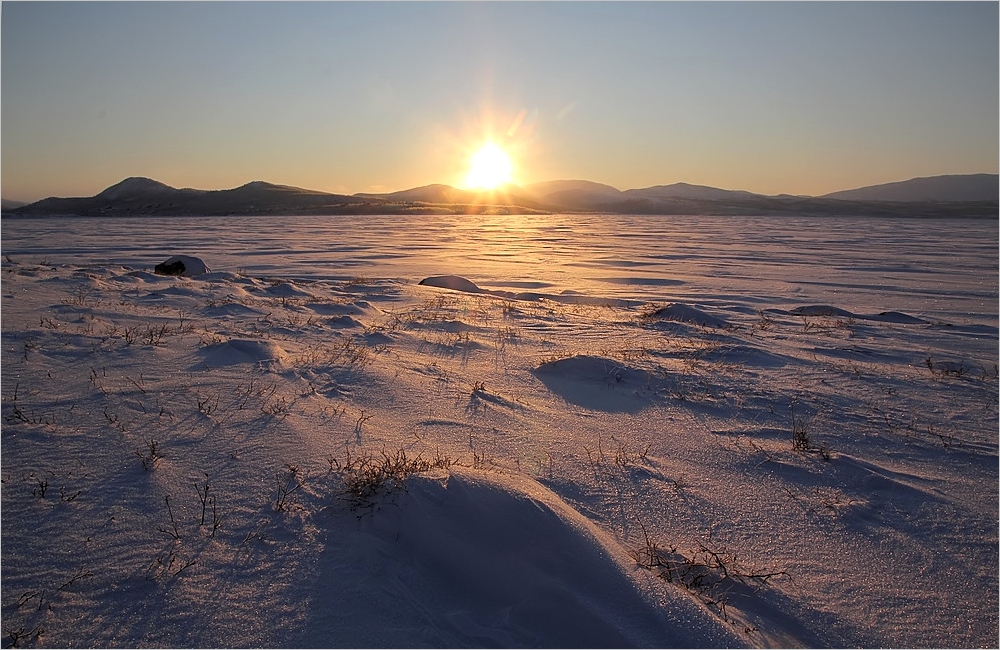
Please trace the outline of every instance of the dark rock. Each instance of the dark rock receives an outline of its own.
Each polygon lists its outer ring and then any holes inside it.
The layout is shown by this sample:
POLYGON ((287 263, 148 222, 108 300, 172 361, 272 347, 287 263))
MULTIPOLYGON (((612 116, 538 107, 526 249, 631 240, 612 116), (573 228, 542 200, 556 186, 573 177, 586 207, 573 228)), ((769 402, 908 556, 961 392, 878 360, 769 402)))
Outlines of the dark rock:
POLYGON ((154 267, 154 272, 161 275, 180 276, 184 274, 185 266, 180 260, 169 263, 166 262, 158 264, 154 267))

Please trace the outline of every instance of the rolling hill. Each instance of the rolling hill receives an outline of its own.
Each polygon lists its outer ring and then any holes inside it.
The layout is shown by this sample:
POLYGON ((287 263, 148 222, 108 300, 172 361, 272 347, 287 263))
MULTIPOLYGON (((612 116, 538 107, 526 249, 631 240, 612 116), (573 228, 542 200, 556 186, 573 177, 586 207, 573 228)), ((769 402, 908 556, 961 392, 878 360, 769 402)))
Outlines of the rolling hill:
POLYGON ((26 202, 9 199, 4 198, 0 200, 0 210, 6 211, 15 209, 29 204, 26 202))
POLYGON ((92 197, 66 198, 51 197, 13 210, 14 214, 60 214, 84 216, 113 216, 134 215, 167 216, 197 215, 212 216, 235 214, 333 214, 367 207, 376 208, 385 202, 372 199, 362 202, 351 196, 332 194, 255 181, 233 189, 217 190, 177 189, 148 178, 132 177, 115 184, 92 197))
POLYGON ((870 186, 827 194, 822 198, 828 198, 859 201, 934 202, 959 202, 996 201, 998 197, 998 176, 994 174, 971 174, 969 175, 951 175, 915 178, 905 181, 870 186))
POLYGON ((458 214, 579 212, 666 215, 798 215, 831 216, 838 215, 932 217, 955 216, 996 218, 998 209, 998 177, 995 173, 930 177, 836 192, 819 197, 783 195, 774 196, 681 183, 621 191, 609 185, 583 180, 560 180, 479 191, 462 190, 441 183, 388 193, 343 195, 257 181, 227 190, 177 189, 149 178, 130 177, 91 197, 65 198, 53 197, 18 207, 3 206, 5 213, 13 215, 152 216, 400 214, 458 214))

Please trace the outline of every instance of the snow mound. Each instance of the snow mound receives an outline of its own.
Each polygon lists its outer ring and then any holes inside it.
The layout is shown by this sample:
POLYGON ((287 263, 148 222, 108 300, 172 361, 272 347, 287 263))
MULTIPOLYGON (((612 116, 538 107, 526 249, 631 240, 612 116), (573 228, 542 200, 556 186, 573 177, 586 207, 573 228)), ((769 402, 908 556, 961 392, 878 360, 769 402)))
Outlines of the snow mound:
POLYGON ((681 303, 673 303, 664 307, 657 309, 648 315, 648 319, 657 320, 677 321, 694 324, 706 327, 721 329, 727 325, 726 321, 720 318, 711 315, 697 308, 681 303))
POLYGON ((362 335, 362 337, 366 344, 370 346, 382 346, 390 344, 394 342, 394 339, 385 333, 377 331, 373 331, 362 335))
POLYGON ((543 363, 537 368, 536 373, 549 374, 556 374, 580 380, 599 381, 611 380, 617 382, 625 381, 626 376, 632 376, 644 379, 649 378, 646 373, 630 369, 620 363, 608 358, 588 355, 577 355, 570 357, 548 361, 543 363))
POLYGON ((533 370, 533 374, 552 392, 560 396, 567 402, 590 409, 611 412, 636 412, 650 404, 649 390, 652 377, 645 371, 627 366, 608 358, 586 355, 576 355, 569 357, 545 362, 533 370))
POLYGON ((524 476, 502 476, 453 466, 448 472, 411 477, 391 508, 382 508, 352 525, 336 524, 320 562, 319 588, 336 592, 317 599, 303 637, 293 641, 297 647, 323 646, 335 637, 344 647, 660 647, 729 646, 740 642, 720 621, 677 592, 630 578, 628 554, 611 538, 549 490, 524 476), (353 597, 359 587, 369 594, 364 600, 353 597), (373 623, 359 627, 357 620, 373 623))
POLYGON ((189 277, 202 275, 211 272, 204 261, 197 257, 185 255, 174 255, 154 267, 155 273, 163 275, 169 275, 189 277))
POLYGON ((206 366, 215 367, 229 366, 247 363, 267 365, 283 365, 287 359, 287 354, 279 345, 269 340, 241 339, 232 339, 225 342, 208 346, 202 350, 206 366))
POLYGON ((723 344, 709 350, 699 357, 705 361, 743 365, 748 367, 769 368, 779 368, 787 365, 787 359, 780 355, 752 346, 735 344, 723 344))
POLYGON ((453 275, 445 275, 443 276, 434 276, 422 279, 418 284, 423 285, 449 289, 459 291, 475 293, 482 293, 486 292, 477 285, 464 277, 453 275))
POLYGON ((790 310, 789 314, 800 316, 829 317, 857 318, 855 314, 849 311, 829 305, 809 305, 803 306, 790 310))
POLYGON ((170 282, 169 278, 142 270, 137 270, 126 273, 126 276, 118 279, 126 282, 151 283, 170 282), (132 278, 132 280, 128 280, 128 278, 132 278))
POLYGON ((311 298, 312 294, 301 289, 292 283, 283 281, 274 284, 263 290, 263 293, 271 297, 282 298, 311 298))
POLYGON ((326 324, 330 327, 338 329, 343 329, 361 327, 365 325, 353 317, 346 315, 341 316, 327 319, 326 324))
POLYGON ((928 321, 922 319, 902 312, 894 311, 887 311, 874 315, 864 317, 868 320, 899 324, 927 324, 928 321))

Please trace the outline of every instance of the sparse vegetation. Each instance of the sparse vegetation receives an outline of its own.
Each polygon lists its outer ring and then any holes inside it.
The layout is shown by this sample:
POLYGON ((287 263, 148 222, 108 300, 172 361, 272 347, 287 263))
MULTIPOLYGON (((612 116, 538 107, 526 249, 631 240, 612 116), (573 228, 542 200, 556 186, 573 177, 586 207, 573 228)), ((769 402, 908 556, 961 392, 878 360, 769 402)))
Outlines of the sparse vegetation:
POLYGON ((220 396, 217 392, 216 394, 205 396, 199 396, 197 399, 197 408, 199 412, 207 416, 209 416, 218 409, 220 396))
POLYGON ((773 316, 762 309, 758 309, 758 320, 755 325, 755 330, 763 332, 770 330, 773 326, 775 321, 773 316))
POLYGON ((63 591, 69 588, 79 580, 92 577, 95 575, 90 571, 82 568, 78 570, 58 587, 57 591, 63 591))
POLYGON ((175 577, 179 575, 186 569, 198 563, 197 558, 191 559, 182 559, 178 553, 178 547, 175 542, 168 550, 166 556, 158 555, 147 567, 145 573, 145 579, 148 581, 154 581, 165 576, 175 577))
POLYGON ((23 639, 30 639, 38 642, 44 633, 44 629, 38 625, 28 630, 24 625, 16 627, 9 627, 5 625, 4 629, 10 641, 12 648, 17 648, 23 639))
POLYGON ((161 527, 159 530, 170 535, 175 540, 180 541, 181 538, 177 522, 174 516, 172 508, 170 504, 170 494, 164 496, 164 498, 171 525, 169 529, 161 527))
POLYGON ((40 498, 44 499, 48 488, 49 484, 48 480, 34 475, 32 475, 36 483, 37 487, 32 490, 32 494, 40 498))
POLYGON ((286 464, 286 471, 275 473, 275 488, 274 495, 272 499, 272 506, 275 511, 284 512, 292 509, 295 505, 292 495, 302 487, 306 477, 302 474, 296 465, 286 464))
POLYGON ((637 566, 656 572, 660 579, 678 585, 695 594, 708 605, 715 607, 724 620, 729 620, 727 608, 726 583, 733 581, 759 589, 769 585, 772 580, 788 576, 787 571, 776 567, 763 568, 743 564, 736 553, 732 553, 725 548, 700 542, 686 551, 679 551, 676 545, 663 546, 652 540, 643 526, 644 545, 630 552, 637 566))
POLYGON ((809 423, 803 416, 798 416, 792 413, 792 448, 797 452, 809 454, 818 454, 826 461, 830 461, 832 457, 829 449, 824 445, 816 445, 812 440, 809 431, 809 423))
POLYGON ((645 447, 640 450, 632 451, 628 450, 628 445, 623 441, 619 441, 618 445, 618 449, 615 456, 615 463, 624 470, 635 466, 648 465, 650 460, 648 455, 653 443, 648 443, 645 447))
POLYGON ((156 465, 162 457, 160 453, 159 444, 155 438, 151 437, 144 439, 144 446, 136 448, 135 452, 139 459, 143 470, 148 471, 154 469, 156 465))
POLYGON ((360 439, 362 432, 362 428, 365 422, 369 421, 373 416, 367 413, 362 409, 357 419, 355 424, 354 431, 356 438, 360 439))
POLYGON ((371 507, 378 497, 404 488, 406 479, 412 475, 427 472, 436 468, 446 468, 455 463, 451 459, 439 455, 432 459, 425 459, 419 453, 414 457, 409 456, 403 448, 390 452, 383 448, 379 455, 361 454, 352 454, 349 446, 346 446, 343 461, 331 455, 327 459, 332 473, 339 477, 341 484, 341 493, 355 507, 371 507))

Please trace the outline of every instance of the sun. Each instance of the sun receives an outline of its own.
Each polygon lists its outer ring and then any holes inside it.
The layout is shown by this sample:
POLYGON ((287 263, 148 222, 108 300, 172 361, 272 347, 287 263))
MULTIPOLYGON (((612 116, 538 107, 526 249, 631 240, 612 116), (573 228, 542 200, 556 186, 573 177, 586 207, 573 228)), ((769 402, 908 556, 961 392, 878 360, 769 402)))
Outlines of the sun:
POLYGON ((510 157, 503 149, 491 142, 487 142, 471 155, 469 166, 469 170, 465 178, 465 186, 469 189, 479 189, 490 190, 511 182, 513 167, 510 157))

